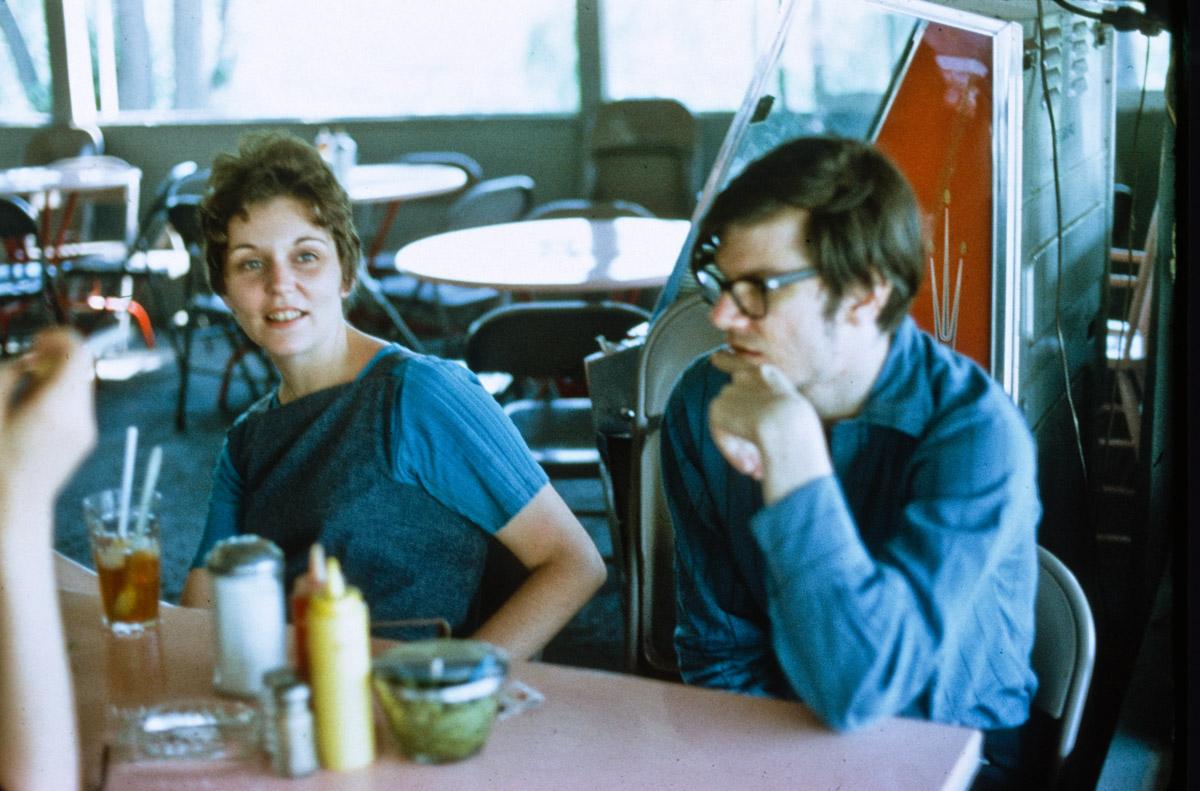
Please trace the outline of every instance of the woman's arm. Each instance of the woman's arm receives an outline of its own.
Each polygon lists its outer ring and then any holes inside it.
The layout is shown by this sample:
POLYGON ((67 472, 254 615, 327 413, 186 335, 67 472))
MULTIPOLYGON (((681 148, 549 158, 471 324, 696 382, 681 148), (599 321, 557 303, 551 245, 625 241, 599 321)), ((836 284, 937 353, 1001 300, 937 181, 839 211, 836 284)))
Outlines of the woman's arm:
POLYGON ((213 607, 211 582, 207 570, 203 568, 193 568, 188 572, 181 595, 180 604, 185 607, 204 608, 209 608, 213 607))
POLYGON ((422 358, 409 361, 393 425, 381 434, 392 437, 396 444, 392 451, 398 479, 415 482, 439 502, 496 537, 530 572, 524 582, 476 632, 476 636, 504 647, 512 656, 526 658, 538 652, 592 596, 605 579, 605 567, 590 537, 553 488, 509 418, 469 372, 451 363, 422 358))
POLYGON ((474 636, 501 646, 514 657, 528 658, 541 649, 599 589, 606 577, 605 566, 592 540, 552 486, 548 482, 495 536, 530 570, 530 575, 493 616, 484 623, 474 636))
POLYGON ((92 387, 92 363, 74 336, 58 329, 39 336, 28 356, 0 370, 0 458, 7 460, 0 472, 0 743, 5 757, 0 762, 0 786, 10 791, 25 789, 74 789, 79 787, 78 739, 70 676, 55 585, 52 512, 57 492, 96 442, 92 387))
POLYGON ((212 585, 203 561, 212 547, 221 540, 235 535, 241 520, 244 487, 241 478, 234 467, 227 446, 223 446, 215 466, 207 516, 204 531, 196 551, 182 591, 180 603, 185 607, 212 608, 212 585))

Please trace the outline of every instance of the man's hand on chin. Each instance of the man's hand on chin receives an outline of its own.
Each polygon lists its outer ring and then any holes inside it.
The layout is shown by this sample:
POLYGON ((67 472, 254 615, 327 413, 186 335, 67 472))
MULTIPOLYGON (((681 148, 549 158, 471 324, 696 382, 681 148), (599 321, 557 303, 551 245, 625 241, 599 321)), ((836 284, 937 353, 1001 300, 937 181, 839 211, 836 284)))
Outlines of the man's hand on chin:
POLYGON ((765 502, 770 505, 811 480, 833 473, 821 423, 812 405, 789 381, 780 368, 768 363, 755 364, 727 351, 719 351, 709 359, 716 368, 731 375, 731 380, 711 403, 709 409, 709 427, 717 448, 731 465, 740 472, 762 482, 765 502))

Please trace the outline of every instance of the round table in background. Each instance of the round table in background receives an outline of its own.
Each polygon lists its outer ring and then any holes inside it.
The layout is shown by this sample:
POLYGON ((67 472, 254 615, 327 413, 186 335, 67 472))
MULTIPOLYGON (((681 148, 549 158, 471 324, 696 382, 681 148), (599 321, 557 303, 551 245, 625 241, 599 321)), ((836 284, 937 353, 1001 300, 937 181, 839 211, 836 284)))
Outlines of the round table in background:
POLYGON ((620 291, 663 286, 671 273, 688 234, 690 223, 684 220, 625 218, 598 220, 563 218, 499 224, 443 233, 415 241, 396 252, 395 263, 397 270, 431 282, 536 294, 620 291))
POLYGON ((357 164, 350 172, 344 184, 351 201, 356 204, 387 203, 442 196, 462 189, 467 184, 467 175, 463 170, 449 165, 386 163, 384 164, 357 164))

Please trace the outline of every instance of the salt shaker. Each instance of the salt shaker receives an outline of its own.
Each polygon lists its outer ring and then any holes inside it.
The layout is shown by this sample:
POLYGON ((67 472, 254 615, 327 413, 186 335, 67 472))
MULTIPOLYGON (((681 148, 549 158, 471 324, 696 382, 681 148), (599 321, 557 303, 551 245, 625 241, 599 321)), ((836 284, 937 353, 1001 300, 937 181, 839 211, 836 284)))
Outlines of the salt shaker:
POLYGON ((274 730, 275 749, 272 755, 272 767, 276 774, 288 777, 296 777, 312 773, 318 768, 315 745, 313 716, 309 708, 310 688, 298 679, 282 684, 273 690, 274 704, 274 721, 266 725, 274 730))
POLYGON ((214 687, 219 692, 236 696, 257 696, 262 688, 263 673, 286 664, 285 617, 282 576, 283 572, 283 553, 272 541, 253 535, 242 535, 226 539, 215 545, 206 558, 206 565, 213 582, 217 636, 217 659, 214 674, 214 687))

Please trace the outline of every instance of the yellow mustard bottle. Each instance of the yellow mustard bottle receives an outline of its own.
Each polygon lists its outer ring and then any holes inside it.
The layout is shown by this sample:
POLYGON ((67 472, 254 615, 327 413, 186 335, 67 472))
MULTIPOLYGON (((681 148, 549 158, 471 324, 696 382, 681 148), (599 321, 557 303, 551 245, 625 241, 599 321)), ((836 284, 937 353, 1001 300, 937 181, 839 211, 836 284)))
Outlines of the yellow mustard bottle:
POLYGON ((336 771, 350 771, 370 764, 375 758, 374 725, 370 694, 370 669, 368 612, 359 590, 346 584, 337 559, 328 558, 324 585, 312 595, 307 614, 309 660, 318 756, 323 768, 336 771))

